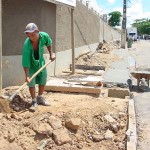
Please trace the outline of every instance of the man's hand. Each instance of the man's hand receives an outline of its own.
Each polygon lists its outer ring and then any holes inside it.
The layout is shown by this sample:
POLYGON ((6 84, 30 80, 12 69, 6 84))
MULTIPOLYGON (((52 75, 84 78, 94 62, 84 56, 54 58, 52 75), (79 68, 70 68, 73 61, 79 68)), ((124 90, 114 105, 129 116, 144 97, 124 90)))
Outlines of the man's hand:
POLYGON ((50 60, 53 61, 56 59, 55 54, 56 53, 52 53, 50 56, 50 60))
POLYGON ((26 77, 25 80, 25 82, 29 83, 30 82, 30 78, 28 77, 26 77))

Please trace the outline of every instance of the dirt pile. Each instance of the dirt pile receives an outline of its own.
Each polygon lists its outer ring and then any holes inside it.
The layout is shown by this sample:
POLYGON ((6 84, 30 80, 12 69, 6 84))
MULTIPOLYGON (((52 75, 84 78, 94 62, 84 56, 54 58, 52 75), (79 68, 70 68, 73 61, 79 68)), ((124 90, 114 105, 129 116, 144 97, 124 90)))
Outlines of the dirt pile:
POLYGON ((110 53, 111 50, 112 52, 112 50, 120 48, 121 44, 120 46, 121 42, 118 40, 111 42, 109 42, 109 43, 104 40, 103 42, 100 42, 96 50, 97 52, 102 53, 110 53))
POLYGON ((92 52, 87 53, 83 54, 80 56, 76 58, 75 63, 77 65, 81 65, 98 66, 102 66, 106 68, 106 69, 110 68, 111 63, 115 61, 119 60, 119 57, 113 53, 114 48, 115 49, 118 49, 120 46, 120 41, 113 41, 115 42, 106 43, 108 42, 99 43, 98 47, 94 53, 92 52))
POLYGON ((0 125, 0 149, 5 150, 12 148, 21 150, 36 149, 42 149, 46 150, 51 149, 56 150, 73 149, 71 150, 82 149, 100 149, 105 150, 110 149, 114 150, 118 149, 123 150, 125 149, 125 140, 126 142, 125 134, 127 123, 127 117, 126 113, 127 109, 127 100, 123 100, 107 98, 96 98, 91 95, 70 94, 52 93, 45 93, 44 95, 47 100, 51 102, 51 106, 45 107, 39 105, 38 111, 34 113, 27 111, 29 110, 10 113, 8 114, 0 113, 1 122, 0 125))
MULTIPOLYGON (((57 150, 75 150, 79 149, 88 150, 94 149, 99 150, 125 150, 126 136, 125 136, 127 125, 127 109, 128 101, 127 99, 111 98, 107 97, 108 91, 103 89, 99 98, 91 94, 63 93, 53 92, 44 92, 44 96, 51 105, 46 107, 39 105, 37 110, 35 113, 29 112, 28 108, 30 107, 31 103, 31 98, 28 89, 24 89, 21 93, 17 95, 11 103, 11 105, 15 111, 10 113, 4 113, 4 111, 0 112, 0 117, 1 121, 0 126, 0 149, 5 150, 37 150, 50 150, 48 149, 57 150)), ((76 60, 76 63, 82 64, 97 65, 102 65, 108 68, 112 62, 118 60, 119 57, 111 53, 91 53, 84 55, 76 60)), ((8 87, 2 90, 3 95, 10 96, 20 87, 8 87)))

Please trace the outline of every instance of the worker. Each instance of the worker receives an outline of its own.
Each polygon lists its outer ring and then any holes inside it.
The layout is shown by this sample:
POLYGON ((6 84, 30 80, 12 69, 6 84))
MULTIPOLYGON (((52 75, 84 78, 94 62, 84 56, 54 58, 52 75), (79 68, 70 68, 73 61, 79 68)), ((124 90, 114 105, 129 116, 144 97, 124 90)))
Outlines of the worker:
POLYGON ((52 41, 48 34, 45 32, 40 32, 36 24, 34 23, 29 23, 26 27, 24 33, 26 34, 27 38, 24 43, 23 48, 22 61, 22 65, 24 69, 25 75, 25 81, 28 83, 30 94, 32 98, 32 105, 29 109, 30 111, 35 112, 37 108, 38 105, 42 105, 47 106, 50 104, 44 99, 43 94, 45 86, 47 79, 47 72, 46 68, 44 69, 30 82, 30 77, 36 72, 45 64, 45 60, 43 56, 44 51, 44 47, 47 47, 47 49, 49 52, 50 56, 50 60, 53 61, 55 60, 55 55, 52 50, 52 41), (38 84, 38 94, 36 97, 36 93, 35 86, 36 84, 38 84))

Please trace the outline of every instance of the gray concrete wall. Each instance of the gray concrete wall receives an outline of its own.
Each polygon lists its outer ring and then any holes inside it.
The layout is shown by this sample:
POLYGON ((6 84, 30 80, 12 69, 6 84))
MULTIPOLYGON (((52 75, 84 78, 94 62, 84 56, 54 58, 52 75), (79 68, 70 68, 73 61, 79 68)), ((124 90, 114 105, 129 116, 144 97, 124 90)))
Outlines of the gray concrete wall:
POLYGON ((56 5, 40 0, 39 0, 37 4, 37 0, 2 0, 2 28, 3 52, 3 56, 21 55, 22 53, 22 46, 24 41, 26 37, 27 36, 23 33, 26 25, 31 22, 35 22, 38 26, 40 30, 45 31, 50 34, 51 37, 53 41, 53 46, 54 50, 56 36, 55 38, 56 26, 56 5))
MULTIPOLYGON (((96 15, 84 5, 77 1, 77 7, 75 8, 74 15, 74 23, 75 41, 75 46, 76 48, 81 46, 99 42, 99 34, 100 30, 99 25, 99 17, 100 16, 96 15)), ((70 49, 71 47, 71 9, 64 6, 57 5, 56 18, 56 51, 58 52, 70 49)))
POLYGON ((121 40, 121 36, 119 32, 115 30, 111 27, 105 22, 104 23, 104 40, 108 42, 110 41, 117 40, 121 40))
MULTIPOLYGON (((21 63, 22 55, 17 55, 13 56, 3 56, 3 61, 2 59, 3 67, 2 73, 3 79, 3 87, 12 86, 22 85, 24 82, 25 78, 23 69, 21 65, 21 63)), ((70 65, 72 61, 72 56, 71 51, 69 48, 68 50, 60 52, 57 52, 56 55, 57 59, 53 62, 48 65, 47 67, 48 77, 59 73, 63 71, 64 69, 69 68, 70 65)), ((95 44, 81 46, 81 47, 75 49, 76 51, 75 57, 79 56, 81 54, 89 51, 93 51, 94 52, 98 44, 99 43, 95 43, 95 44)), ((45 54, 44 56, 46 61, 46 63, 49 59, 49 54, 45 54)))

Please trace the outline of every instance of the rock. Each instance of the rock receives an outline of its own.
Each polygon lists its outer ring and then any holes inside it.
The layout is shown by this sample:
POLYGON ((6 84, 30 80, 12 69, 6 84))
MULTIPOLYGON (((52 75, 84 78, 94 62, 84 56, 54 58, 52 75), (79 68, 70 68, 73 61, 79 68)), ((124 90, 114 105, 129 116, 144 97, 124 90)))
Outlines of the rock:
POLYGON ((9 134, 8 132, 8 137, 7 138, 10 143, 12 143, 15 139, 16 134, 15 136, 11 131, 9 134))
POLYGON ((4 116, 4 114, 2 113, 0 113, 0 118, 1 120, 4 116))
POLYGON ((89 58, 85 57, 82 59, 87 62, 89 60, 87 59, 89 58))
POLYGON ((11 116, 11 118, 13 118, 17 120, 19 119, 19 117, 16 113, 12 113, 11 116))
POLYGON ((122 121, 121 120, 120 127, 122 129, 126 126, 124 122, 122 121))
POLYGON ((119 117, 120 119, 126 116, 126 114, 122 112, 119 112, 119 117))
POLYGON ((94 126, 93 125, 93 122, 92 121, 88 121, 89 128, 90 127, 94 126))
POLYGON ((48 122, 51 126, 53 129, 58 129, 62 127, 62 122, 54 116, 50 116, 48 122))
POLYGON ((115 102, 115 100, 110 101, 113 102, 115 102))
POLYGON ((14 106, 13 105, 13 109, 16 111, 19 111, 20 109, 20 107, 14 106))
POLYGON ((105 115, 104 118, 110 123, 116 123, 116 120, 114 119, 109 115, 105 115))
POLYGON ((82 140, 82 136, 78 133, 76 134, 75 135, 75 136, 78 142, 82 140))
POLYGON ((125 150, 125 148, 124 144, 120 143, 119 142, 118 149, 119 150, 125 150))
POLYGON ((112 140, 112 139, 114 135, 112 131, 108 130, 107 130, 105 134, 105 139, 108 140, 112 140))
POLYGON ((26 121, 22 124, 25 126, 29 126, 30 124, 31 123, 27 120, 24 120, 26 121))
POLYGON ((53 133, 55 143, 60 146, 61 145, 68 143, 72 142, 71 141, 71 138, 69 136, 66 129, 65 128, 61 128, 61 129, 54 130, 53 133))
POLYGON ((116 124, 112 124, 111 127, 113 132, 116 133, 119 131, 118 126, 116 124))
POLYGON ((38 128, 37 131, 37 132, 41 134, 52 135, 52 130, 53 130, 49 124, 45 123, 41 123, 38 128))
POLYGON ((29 138, 30 137, 35 137, 36 134, 37 133, 32 130, 28 128, 26 129, 25 130, 25 131, 29 138))
POLYGON ((99 142, 105 139, 104 138, 104 137, 100 135, 92 135, 93 141, 95 142, 99 142))
POLYGON ((11 114, 6 114, 6 119, 11 120, 11 114))
POLYGON ((79 118, 72 118, 70 119, 65 122, 65 126, 70 129, 73 130, 77 131, 79 129, 81 121, 79 118))
POLYGON ((37 150, 41 150, 44 149, 48 142, 47 140, 42 140, 41 142, 40 140, 39 147, 38 145, 37 150))
POLYGON ((64 114, 63 112, 58 112, 56 115, 57 117, 62 118, 64 114))
POLYGON ((83 148, 83 144, 82 143, 78 143, 76 146, 78 147, 76 148, 82 149, 83 148))

